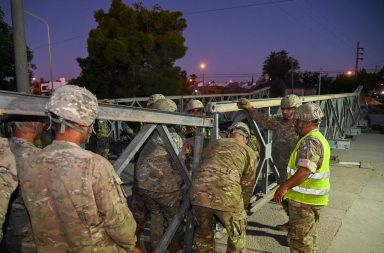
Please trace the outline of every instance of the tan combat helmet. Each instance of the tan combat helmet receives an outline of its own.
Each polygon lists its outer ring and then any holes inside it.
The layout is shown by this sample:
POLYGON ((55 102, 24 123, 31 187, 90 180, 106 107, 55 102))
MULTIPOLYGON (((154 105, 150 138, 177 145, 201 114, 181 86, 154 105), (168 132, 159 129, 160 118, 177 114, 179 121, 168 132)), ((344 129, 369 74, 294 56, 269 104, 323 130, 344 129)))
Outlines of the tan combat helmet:
POLYGON ((291 108, 296 108, 303 104, 302 103, 300 99, 297 95, 291 94, 282 98, 281 103, 281 107, 282 109, 291 108))
POLYGON ((186 112, 188 112, 195 109, 202 109, 200 110, 204 111, 204 107, 203 103, 199 100, 195 99, 190 99, 185 109, 186 112))
POLYGON ((160 99, 155 102, 153 106, 153 109, 155 109, 163 111, 172 112, 176 112, 177 110, 177 106, 175 102, 169 99, 160 99))
POLYGON ((165 96, 161 94, 152 94, 149 98, 147 102, 147 108, 153 108, 154 103, 159 100, 161 99, 165 99, 165 96))
POLYGON ((294 111, 293 118, 297 120, 305 121, 309 121, 320 120, 323 116, 324 118, 324 114, 320 106, 314 103, 307 103, 300 106, 294 111))
POLYGON ((250 137, 250 130, 247 124, 246 124, 242 122, 234 122, 228 129, 228 133, 238 132, 239 133, 247 137, 250 137))
POLYGON ((76 127, 69 122, 74 122, 80 125, 85 126, 91 126, 97 117, 99 112, 98 102, 96 97, 89 91, 87 89, 72 85, 66 85, 55 90, 53 94, 50 98, 45 107, 48 112, 50 118, 53 122, 61 124, 61 132, 64 132, 64 125, 68 126, 82 132, 82 130, 76 127), (58 117, 57 119, 55 115, 58 117))

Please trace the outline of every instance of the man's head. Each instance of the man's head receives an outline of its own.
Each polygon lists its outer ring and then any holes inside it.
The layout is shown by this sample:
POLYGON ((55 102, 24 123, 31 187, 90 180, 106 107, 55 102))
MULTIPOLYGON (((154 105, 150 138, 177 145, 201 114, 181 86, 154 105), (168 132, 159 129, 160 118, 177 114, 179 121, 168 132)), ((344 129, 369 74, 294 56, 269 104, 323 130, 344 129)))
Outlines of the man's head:
POLYGON ((50 120, 60 127, 57 131, 62 134, 66 131, 66 127, 68 127, 86 136, 82 142, 87 142, 91 133, 92 126, 99 113, 99 110, 97 98, 89 91, 87 89, 71 85, 66 85, 57 89, 50 98, 46 105, 46 109, 48 113, 50 120))
POLYGON ((154 105, 156 101, 157 101, 161 99, 165 99, 165 96, 161 94, 152 94, 149 98, 147 102, 147 108, 153 108, 154 105))
POLYGON ((228 135, 227 134, 228 138, 234 138, 246 144, 248 143, 250 136, 250 130, 247 124, 246 124, 242 122, 234 122, 228 129, 227 131, 228 135))
POLYGON ((190 99, 185 109, 185 111, 189 114, 196 116, 200 116, 203 115, 204 111, 204 106, 202 102, 196 99, 190 99))
POLYGON ((321 118, 325 116, 321 108, 317 104, 313 103, 307 103, 298 107, 294 112, 293 116, 296 132, 301 136, 305 135, 307 133, 312 130, 317 128, 319 123, 320 123, 321 118))
POLYGON ((153 109, 155 109, 163 111, 171 112, 175 112, 177 111, 177 107, 176 103, 169 99, 160 99, 155 102, 153 106, 153 109))
POLYGON ((15 137, 22 138, 32 143, 33 143, 36 136, 42 133, 44 128, 44 124, 43 122, 35 121, 16 121, 11 123, 12 131, 12 135, 15 137))
POLYGON ((302 103, 299 97, 293 94, 291 94, 282 98, 281 102, 281 106, 283 117, 286 120, 291 120, 294 112, 295 108, 299 107, 302 103))

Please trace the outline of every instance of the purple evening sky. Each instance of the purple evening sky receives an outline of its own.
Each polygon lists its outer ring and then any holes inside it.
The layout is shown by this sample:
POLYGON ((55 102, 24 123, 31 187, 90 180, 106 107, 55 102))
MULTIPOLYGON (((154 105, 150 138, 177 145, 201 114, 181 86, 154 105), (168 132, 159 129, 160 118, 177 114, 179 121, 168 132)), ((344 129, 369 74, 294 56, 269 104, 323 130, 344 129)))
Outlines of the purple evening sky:
MULTIPOLYGON (((332 76, 350 69, 354 71, 356 46, 357 40, 365 50, 361 66, 371 71, 384 66, 384 0, 291 0, 172 0, 142 1, 145 7, 151 7, 157 3, 164 9, 183 11, 188 26, 184 32, 188 49, 186 55, 175 63, 190 74, 202 75, 199 66, 203 61, 206 65, 205 74, 206 80, 213 80, 223 82, 230 80, 248 80, 261 77, 262 64, 271 51, 287 50, 291 55, 299 60, 301 71, 317 71, 321 68, 332 76)), ((97 25, 93 17, 94 11, 102 8, 107 12, 111 2, 106 0, 24 0, 24 8, 48 21, 51 31, 53 70, 55 79, 62 77, 69 79, 79 76, 80 69, 75 58, 87 56, 87 44, 88 32, 97 25)), ((33 62, 38 66, 34 76, 49 79, 49 62, 47 40, 47 31, 44 24, 29 15, 25 15, 27 45, 31 48, 34 54, 33 62)), ((1 0, 1 6, 5 14, 5 21, 11 24, 10 0, 1 0)), ((130 5, 135 1, 123 1, 130 5)))

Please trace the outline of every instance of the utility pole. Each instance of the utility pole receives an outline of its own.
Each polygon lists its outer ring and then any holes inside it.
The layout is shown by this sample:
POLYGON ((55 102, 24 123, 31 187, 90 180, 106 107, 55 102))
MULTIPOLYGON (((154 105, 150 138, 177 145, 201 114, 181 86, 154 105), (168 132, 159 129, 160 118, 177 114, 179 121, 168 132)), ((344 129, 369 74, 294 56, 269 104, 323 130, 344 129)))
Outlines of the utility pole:
POLYGON ((363 60, 363 57, 362 57, 364 54, 364 48, 362 47, 360 47, 360 43, 358 42, 357 41, 356 53, 355 70, 355 76, 357 76, 359 69, 358 67, 360 59, 361 60, 363 60))
POLYGON ((25 35, 24 17, 23 10, 23 0, 11 0, 12 23, 13 35, 14 49, 15 63, 16 79, 17 91, 29 93, 29 81, 28 70, 27 53, 25 35))

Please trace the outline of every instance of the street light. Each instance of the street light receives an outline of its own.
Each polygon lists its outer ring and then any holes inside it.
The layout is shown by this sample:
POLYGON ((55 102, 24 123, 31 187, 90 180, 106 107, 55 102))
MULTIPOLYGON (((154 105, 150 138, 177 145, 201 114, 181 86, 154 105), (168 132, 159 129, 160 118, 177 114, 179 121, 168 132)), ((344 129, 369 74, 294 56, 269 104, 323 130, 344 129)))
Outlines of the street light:
POLYGON ((50 31, 49 25, 47 21, 40 17, 28 11, 24 10, 25 13, 37 19, 45 24, 47 28, 48 42, 49 55, 50 73, 51 93, 52 92, 54 91, 53 82, 53 72, 52 59, 51 48, 50 31))
POLYGON ((347 75, 350 76, 352 75, 352 71, 350 69, 348 72, 347 70, 347 75))
POLYGON ((202 75, 203 87, 204 85, 204 70, 206 66, 203 62, 200 66, 200 67, 202 70, 202 75))

